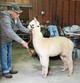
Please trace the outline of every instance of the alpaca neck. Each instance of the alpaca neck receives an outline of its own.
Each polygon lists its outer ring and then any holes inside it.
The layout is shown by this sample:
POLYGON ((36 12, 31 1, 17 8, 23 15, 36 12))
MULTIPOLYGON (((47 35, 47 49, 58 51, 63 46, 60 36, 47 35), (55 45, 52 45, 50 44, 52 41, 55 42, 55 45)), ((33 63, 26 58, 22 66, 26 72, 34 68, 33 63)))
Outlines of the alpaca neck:
POLYGON ((33 36, 34 37, 32 38, 37 40, 43 37, 42 33, 41 33, 40 29, 34 29, 32 32, 33 36))

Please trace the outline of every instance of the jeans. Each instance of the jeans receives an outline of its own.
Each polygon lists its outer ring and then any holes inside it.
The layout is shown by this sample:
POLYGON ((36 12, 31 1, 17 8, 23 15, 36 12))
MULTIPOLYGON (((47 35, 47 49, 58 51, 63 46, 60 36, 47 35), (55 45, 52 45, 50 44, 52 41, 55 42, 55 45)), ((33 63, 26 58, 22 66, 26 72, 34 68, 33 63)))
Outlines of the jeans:
POLYGON ((7 42, 9 43, 1 44, 0 45, 0 53, 1 63, 2 73, 9 73, 9 72, 11 69, 12 57, 12 42, 7 42))

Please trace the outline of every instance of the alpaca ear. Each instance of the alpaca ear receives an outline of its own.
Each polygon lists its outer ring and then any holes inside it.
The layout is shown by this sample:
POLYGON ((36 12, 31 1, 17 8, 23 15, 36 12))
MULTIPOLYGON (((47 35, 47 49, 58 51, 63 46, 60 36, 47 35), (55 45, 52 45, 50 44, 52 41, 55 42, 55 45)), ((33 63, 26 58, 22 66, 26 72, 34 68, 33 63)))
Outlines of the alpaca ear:
POLYGON ((37 20, 34 16, 34 21, 37 22, 37 20))

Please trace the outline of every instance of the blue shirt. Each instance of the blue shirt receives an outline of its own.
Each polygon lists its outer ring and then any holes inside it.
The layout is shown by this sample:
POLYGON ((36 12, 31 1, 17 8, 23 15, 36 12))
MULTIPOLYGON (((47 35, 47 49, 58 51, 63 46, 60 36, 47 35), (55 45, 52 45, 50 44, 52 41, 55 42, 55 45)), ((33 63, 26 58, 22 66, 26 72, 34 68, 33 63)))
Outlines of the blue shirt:
POLYGON ((50 31, 50 37, 60 36, 59 35, 59 33, 56 25, 49 25, 48 27, 48 31, 50 31))

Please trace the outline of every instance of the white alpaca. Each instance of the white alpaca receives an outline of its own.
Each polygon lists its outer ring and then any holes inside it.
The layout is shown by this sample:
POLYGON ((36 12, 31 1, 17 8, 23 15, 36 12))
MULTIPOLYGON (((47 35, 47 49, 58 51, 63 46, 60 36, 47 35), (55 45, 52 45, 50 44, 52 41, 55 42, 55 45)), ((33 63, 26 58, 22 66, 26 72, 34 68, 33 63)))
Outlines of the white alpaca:
POLYGON ((64 64, 63 72, 64 71, 66 71, 64 70, 69 69, 69 73, 70 77, 73 71, 73 65, 72 54, 73 46, 74 48, 72 41, 69 39, 65 37, 60 37, 48 38, 44 38, 41 32, 41 28, 39 23, 36 19, 35 17, 34 20, 31 21, 28 26, 28 29, 32 31, 33 39, 33 45, 40 59, 40 62, 42 66, 42 76, 45 77, 46 77, 48 73, 49 61, 49 57, 52 56, 50 57, 55 56, 56 56, 60 54, 60 56, 64 64))

